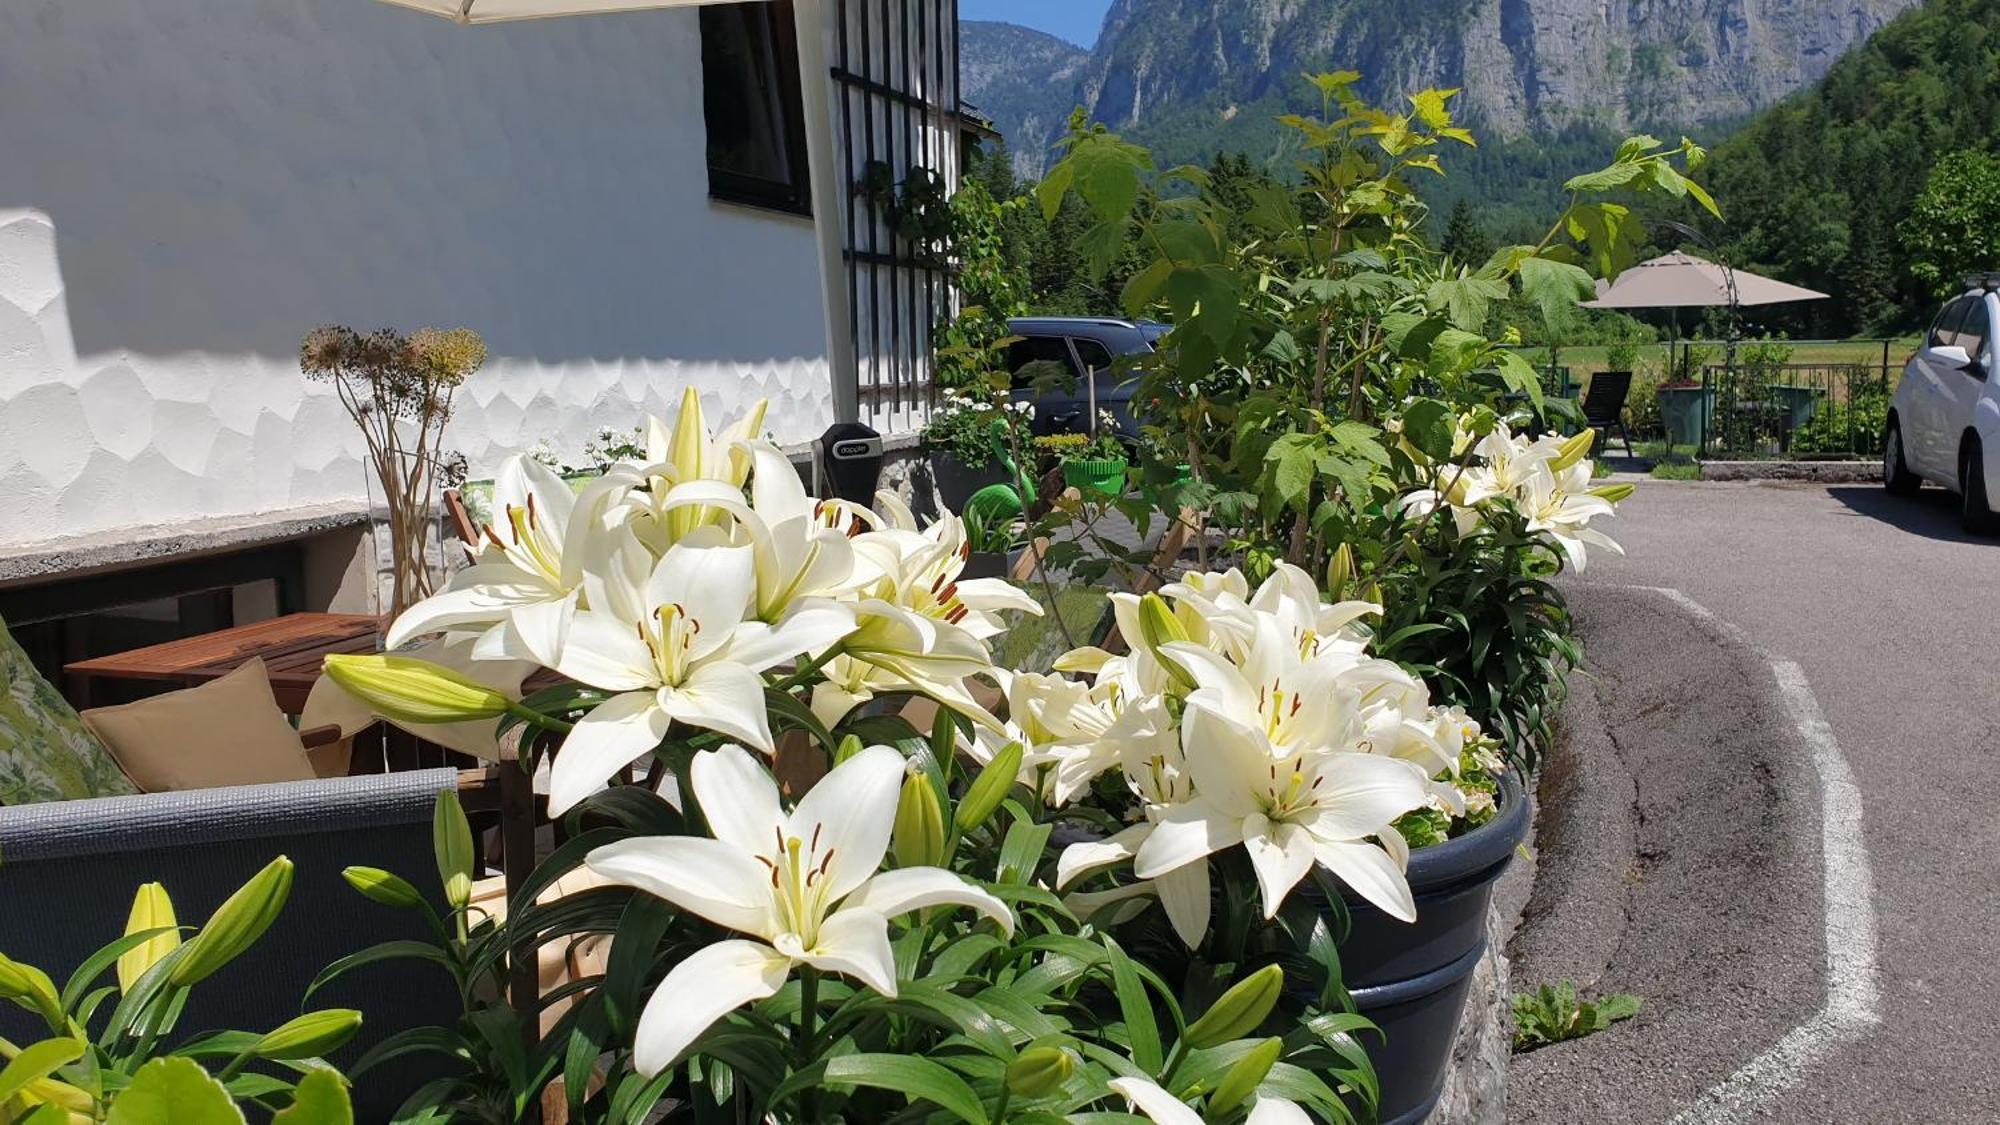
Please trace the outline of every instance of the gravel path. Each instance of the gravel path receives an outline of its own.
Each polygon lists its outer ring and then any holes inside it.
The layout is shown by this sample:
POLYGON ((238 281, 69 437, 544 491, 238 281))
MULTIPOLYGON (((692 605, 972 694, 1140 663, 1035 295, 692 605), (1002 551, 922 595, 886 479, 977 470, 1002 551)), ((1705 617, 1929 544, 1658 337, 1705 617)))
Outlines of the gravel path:
POLYGON ((2000 543, 1961 536, 1944 492, 1899 500, 1868 486, 1644 482, 1609 531, 1631 551, 1625 560, 1599 554, 1573 587, 1594 674, 1578 683, 1568 748, 1547 774, 1544 797, 1563 792, 1544 815, 1539 883, 1514 949, 1517 988, 1562 975, 1647 997, 1643 1015, 1602 1035, 1517 1058, 1511 1077, 1510 1119, 1529 1121, 1667 1121, 1808 1020, 1828 1001, 1821 776, 1772 668, 1794 662, 1858 788, 1872 908, 1879 1026, 1765 1066, 1758 1086, 1778 1093, 1699 1120, 2000 1122, 2000 1075, 1990 1063, 2000 1042, 2000 816, 2000 543), (1639 588, 1675 588, 1719 618, 1705 622, 1665 595, 1639 588))

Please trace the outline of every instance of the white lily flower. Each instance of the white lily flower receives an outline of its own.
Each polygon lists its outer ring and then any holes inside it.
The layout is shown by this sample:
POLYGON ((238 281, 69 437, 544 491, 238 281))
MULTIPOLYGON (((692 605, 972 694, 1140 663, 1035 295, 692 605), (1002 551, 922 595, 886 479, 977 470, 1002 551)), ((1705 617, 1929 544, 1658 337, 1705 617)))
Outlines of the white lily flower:
POLYGON ((755 578, 752 548, 725 545, 720 529, 708 528, 671 547, 648 574, 640 574, 644 549, 626 544, 620 562, 593 568, 592 608, 577 613, 555 669, 574 680, 615 694, 584 716, 565 739, 551 768, 550 815, 560 815, 606 782, 609 777, 658 746, 674 721, 726 734, 767 753, 774 752, 762 672, 797 658, 821 653, 855 628, 852 609, 829 601, 801 602, 776 626, 752 617, 755 578))
POLYGON ((960 579, 971 550, 962 519, 949 512, 928 528, 919 532, 913 512, 891 492, 880 492, 876 502, 885 510, 884 526, 854 538, 858 585, 866 595, 960 627, 981 641, 1005 631, 1005 622, 996 615, 1001 610, 1015 610, 1039 616, 1043 608, 1035 599, 1003 578, 960 579))
POLYGON ((1137 1077, 1121 1077, 1109 1081, 1106 1085, 1126 1098, 1133 1108, 1158 1125, 1204 1125, 1201 1117, 1195 1110, 1149 1079, 1137 1077))
POLYGON ((897 995, 895 960, 888 938, 887 919, 928 907, 955 905, 974 909, 1012 935, 1013 915, 1001 900, 944 869, 917 866, 878 874, 888 846, 906 762, 896 750, 879 746, 866 748, 824 776, 788 815, 781 809, 778 788, 761 764, 738 746, 697 754, 690 768, 690 785, 715 837, 662 836, 628 839, 593 850, 585 862, 598 876, 645 891, 747 938, 719 941, 681 960, 662 980, 640 1016, 635 1042, 634 1066, 649 1077, 671 1066, 701 1034, 730 1011, 778 992, 798 964, 851 977, 887 997, 897 995))
POLYGON ((1587 525, 1596 517, 1613 514, 1614 506, 1608 499, 1588 493, 1588 466, 1579 464, 1563 474, 1570 480, 1564 481, 1546 467, 1529 477, 1517 500, 1531 530, 1545 532, 1556 541, 1580 573, 1587 563, 1586 544, 1623 555, 1622 547, 1601 532, 1591 530, 1587 525), (1584 471, 1581 488, 1575 483, 1576 468, 1584 471))
POLYGON ((1199 646, 1177 642, 1165 646, 1167 654, 1188 669, 1198 686, 1187 698, 1179 732, 1194 783, 1194 797, 1163 812, 1135 856, 1135 874, 1151 880, 1241 842, 1258 875, 1267 917, 1275 917, 1284 898, 1317 861, 1381 909, 1406 921, 1414 918, 1414 902, 1399 862, 1369 839, 1396 836, 1392 821, 1426 802, 1428 778, 1420 767, 1399 759, 1359 752, 1366 732, 1357 709, 1359 691, 1342 677, 1338 657, 1305 657, 1273 616, 1258 619, 1258 641, 1242 668, 1199 646))
MULTIPOLYGON (((1117 715, 1106 699, 1108 691, 1065 677, 994 669, 992 674, 999 680, 1007 700, 1008 717, 1001 733, 978 728, 968 754, 983 765, 1009 742, 1020 742, 1024 748, 1020 781, 1033 786, 1043 767, 1076 757, 1101 754, 1117 715)), ((1077 793, 1054 774, 1048 784, 1049 795, 1054 804, 1066 804, 1077 793)), ((1099 773, 1115 762, 1115 756, 1097 769, 1099 773)))
POLYGON ((1154 879, 1240 842, 1249 855, 1258 878, 1267 918, 1275 917, 1289 891, 1318 863, 1383 911, 1403 921, 1415 920, 1415 903, 1402 868, 1407 853, 1391 854, 1402 842, 1392 823, 1400 816, 1426 804, 1429 781, 1418 766, 1399 759, 1348 751, 1300 751, 1277 757, 1262 734, 1193 704, 1183 718, 1183 740, 1203 748, 1189 759, 1197 796, 1165 813, 1135 855, 1134 871, 1141 878, 1154 879))
POLYGON ((412 606, 391 625, 384 642, 389 649, 401 648, 418 636, 443 631, 478 633, 482 642, 476 653, 481 659, 528 659, 552 665, 577 602, 584 564, 580 554, 567 550, 572 541, 587 536, 586 520, 577 520, 576 497, 568 483, 552 470, 523 454, 506 460, 496 478, 493 499, 498 526, 491 521, 482 529, 487 539, 475 563, 453 577, 444 590, 412 606))
MULTIPOLYGON (((1094 871, 1135 860, 1160 821, 1195 796, 1193 777, 1178 733, 1163 701, 1156 698, 1123 713, 1104 743, 1116 748, 1126 783, 1138 801, 1144 820, 1100 841, 1086 841, 1068 846, 1059 858, 1055 884, 1059 891, 1094 871)), ((1095 895, 1071 895, 1070 905, 1083 919, 1096 909, 1117 904, 1130 893, 1149 893, 1158 898, 1177 934, 1191 948, 1199 945, 1208 931, 1211 912, 1210 875, 1206 862, 1184 864, 1128 889, 1095 895)), ((1058 771, 1076 766, 1076 759, 1059 760, 1058 771)))
POLYGON ((992 658, 984 643, 956 625, 878 599, 867 598, 851 604, 857 624, 842 646, 843 651, 821 669, 826 679, 814 689, 813 710, 829 726, 877 694, 906 691, 928 696, 997 733, 1004 729, 998 719, 975 701, 964 684, 967 677, 992 671, 992 658))
POLYGON ((855 585, 855 558, 850 537, 875 519, 866 509, 840 501, 816 500, 808 495, 792 463, 769 442, 752 442, 747 446, 754 465, 751 509, 737 512, 752 539, 757 567, 756 614, 765 621, 777 621, 794 601, 810 597, 839 596, 855 585))
MULTIPOLYGON (((1205 1125, 1197 1112, 1151 1080, 1138 1077, 1122 1077, 1108 1081, 1107 1085, 1120 1094, 1139 1112, 1157 1125, 1205 1125)), ((1252 1100, 1245 1125, 1311 1125, 1312 1119, 1295 1103, 1281 1098, 1258 1096, 1252 1100)))

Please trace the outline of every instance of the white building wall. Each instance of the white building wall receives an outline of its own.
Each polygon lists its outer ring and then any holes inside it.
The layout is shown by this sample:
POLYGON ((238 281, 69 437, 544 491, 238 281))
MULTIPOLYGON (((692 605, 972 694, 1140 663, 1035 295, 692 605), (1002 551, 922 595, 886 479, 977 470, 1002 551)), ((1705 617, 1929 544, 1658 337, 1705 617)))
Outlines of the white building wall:
POLYGON ((598 426, 630 427, 648 410, 667 414, 691 382, 715 414, 770 396, 772 429, 786 443, 815 437, 832 418, 811 222, 713 203, 707 197, 698 18, 690 9, 467 28, 365 0, 9 0, 0 6, 0 547, 123 528, 363 499, 360 437, 327 388, 307 384, 296 368, 297 342, 311 325, 474 327, 493 358, 465 387, 448 440, 485 476, 501 458, 545 439, 572 461, 598 426))

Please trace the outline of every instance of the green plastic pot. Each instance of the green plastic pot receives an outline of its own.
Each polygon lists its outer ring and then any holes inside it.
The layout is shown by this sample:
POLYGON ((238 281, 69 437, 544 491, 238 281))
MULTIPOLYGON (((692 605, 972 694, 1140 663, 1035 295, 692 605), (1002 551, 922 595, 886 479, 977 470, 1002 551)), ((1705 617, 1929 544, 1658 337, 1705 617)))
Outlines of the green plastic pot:
POLYGON ((1671 445, 1698 445, 1708 430, 1714 412, 1716 393, 1714 389, 1697 386, 1678 387, 1662 386, 1656 391, 1663 426, 1671 445))
POLYGON ((1080 491, 1115 497, 1124 494, 1128 461, 1122 459, 1069 460, 1062 463, 1065 484, 1080 491))

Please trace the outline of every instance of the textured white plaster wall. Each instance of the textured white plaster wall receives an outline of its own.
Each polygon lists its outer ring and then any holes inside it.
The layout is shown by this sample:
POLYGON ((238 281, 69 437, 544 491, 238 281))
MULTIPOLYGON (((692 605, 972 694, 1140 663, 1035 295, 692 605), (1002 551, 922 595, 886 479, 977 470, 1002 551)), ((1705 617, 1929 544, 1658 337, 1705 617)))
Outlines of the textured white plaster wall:
POLYGON ((468 454, 476 473, 544 439, 573 460, 598 426, 630 426, 647 410, 666 414, 691 382, 718 413, 768 394, 780 441, 813 438, 832 417, 810 223, 707 200, 698 23, 693 11, 662 11, 467 29, 367 0, 9 0, 0 6, 0 546, 203 517, 236 515, 363 498, 360 438, 330 393, 302 381, 294 349, 312 324, 471 326, 484 334, 493 358, 464 390, 448 444, 468 454))

